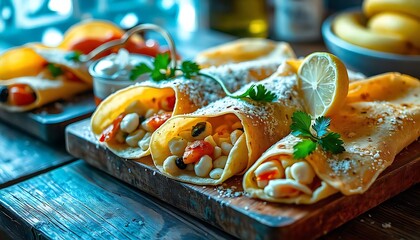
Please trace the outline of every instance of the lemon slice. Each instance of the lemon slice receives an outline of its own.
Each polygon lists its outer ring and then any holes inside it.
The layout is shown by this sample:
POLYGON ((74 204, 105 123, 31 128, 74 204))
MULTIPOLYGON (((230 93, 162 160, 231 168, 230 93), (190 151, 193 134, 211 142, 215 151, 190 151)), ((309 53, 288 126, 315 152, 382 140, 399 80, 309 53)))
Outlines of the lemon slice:
POLYGON ((331 54, 322 52, 317 52, 308 55, 300 66, 298 72, 298 88, 305 105, 306 111, 314 117, 331 115, 340 109, 344 103, 348 92, 349 81, 347 71, 345 65, 335 56, 331 54))

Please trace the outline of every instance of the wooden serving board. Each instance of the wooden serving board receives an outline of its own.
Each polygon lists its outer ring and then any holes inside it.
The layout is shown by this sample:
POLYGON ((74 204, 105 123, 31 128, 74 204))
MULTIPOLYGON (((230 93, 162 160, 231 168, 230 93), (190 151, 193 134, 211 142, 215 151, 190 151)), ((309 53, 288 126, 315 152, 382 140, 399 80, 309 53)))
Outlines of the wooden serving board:
POLYGON ((313 205, 291 205, 270 203, 250 198, 243 195, 241 184, 242 177, 234 177, 221 186, 198 186, 179 182, 166 177, 160 173, 154 166, 151 158, 145 158, 140 162, 119 158, 99 144, 91 133, 88 119, 68 126, 66 133, 67 148, 70 153, 77 157, 123 181, 154 196, 239 238, 266 239, 310 239, 318 237, 339 226, 362 213, 405 190, 416 183, 420 182, 420 139, 413 143, 399 154, 392 165, 387 170, 383 172, 367 192, 361 195, 346 196, 336 194, 313 205))
POLYGON ((93 113, 96 108, 94 101, 93 94, 90 92, 84 92, 69 99, 57 101, 27 112, 10 112, 0 109, 0 120, 50 144, 57 145, 62 145, 64 142, 65 127, 70 124, 89 117, 93 113))

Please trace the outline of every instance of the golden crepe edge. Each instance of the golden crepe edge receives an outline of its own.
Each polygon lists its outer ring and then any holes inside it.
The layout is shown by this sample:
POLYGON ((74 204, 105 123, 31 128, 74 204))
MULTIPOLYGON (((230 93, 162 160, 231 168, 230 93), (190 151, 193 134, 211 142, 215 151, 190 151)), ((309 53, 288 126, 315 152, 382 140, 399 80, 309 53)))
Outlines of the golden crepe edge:
MULTIPOLYGON (((74 95, 91 89, 91 78, 89 74, 78 65, 68 64, 64 61, 60 61, 56 62, 51 59, 45 59, 43 55, 38 53, 33 47, 36 44, 29 44, 24 46, 12 48, 0 55, 0 64, 4 67, 1 72, 0 86, 11 86, 17 84, 24 84, 29 86, 37 96, 35 101, 27 105, 15 106, 3 103, 0 103, 0 107, 12 112, 21 112, 30 110, 60 99, 65 99, 74 95), (47 70, 46 64, 49 62, 53 63, 62 68, 76 75, 81 81, 77 81, 67 80, 65 76, 59 76, 54 79, 50 79, 42 77, 42 72, 47 70), (24 65, 19 65, 20 62, 24 65), (16 58, 13 56, 19 56, 16 58), (8 61, 12 59, 14 61, 8 61)), ((60 55, 53 59, 57 60, 60 56, 64 58, 64 55, 60 55)))
POLYGON ((278 42, 271 40, 260 38, 242 38, 237 40, 236 40, 212 47, 197 54, 195 60, 202 68, 206 68, 210 66, 218 66, 231 63, 235 63, 261 59, 268 59, 272 58, 274 59, 282 56, 288 58, 294 58, 296 57, 294 52, 289 44, 285 42, 278 42))

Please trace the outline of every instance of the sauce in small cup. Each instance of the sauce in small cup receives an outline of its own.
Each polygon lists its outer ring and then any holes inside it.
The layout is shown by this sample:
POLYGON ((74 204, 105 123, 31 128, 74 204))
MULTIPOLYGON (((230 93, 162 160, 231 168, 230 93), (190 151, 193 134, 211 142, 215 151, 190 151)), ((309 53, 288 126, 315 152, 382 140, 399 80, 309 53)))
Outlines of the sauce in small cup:
POLYGON ((149 79, 149 74, 144 74, 134 81, 130 80, 130 73, 133 68, 140 63, 144 63, 150 66, 152 65, 152 57, 138 54, 131 54, 125 49, 120 49, 118 54, 111 54, 92 63, 89 68, 89 72, 93 78, 93 89, 96 105, 97 105, 108 96, 118 90, 122 89, 139 82, 149 79))

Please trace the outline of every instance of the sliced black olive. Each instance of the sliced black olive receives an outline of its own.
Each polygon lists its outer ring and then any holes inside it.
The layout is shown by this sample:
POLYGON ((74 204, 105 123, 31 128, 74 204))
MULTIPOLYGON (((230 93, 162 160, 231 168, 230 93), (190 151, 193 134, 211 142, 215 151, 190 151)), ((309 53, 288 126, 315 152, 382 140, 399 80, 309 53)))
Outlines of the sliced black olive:
POLYGON ((206 122, 200 122, 196 124, 196 125, 192 127, 191 134, 193 137, 197 137, 198 136, 203 132, 205 131, 206 126, 206 122))
POLYGON ((4 102, 3 103, 7 102, 9 94, 9 91, 7 86, 0 86, 0 102, 4 102))
POLYGON ((178 157, 176 160, 176 162, 175 162, 177 167, 180 169, 184 169, 188 166, 183 162, 183 158, 182 157, 178 157))

